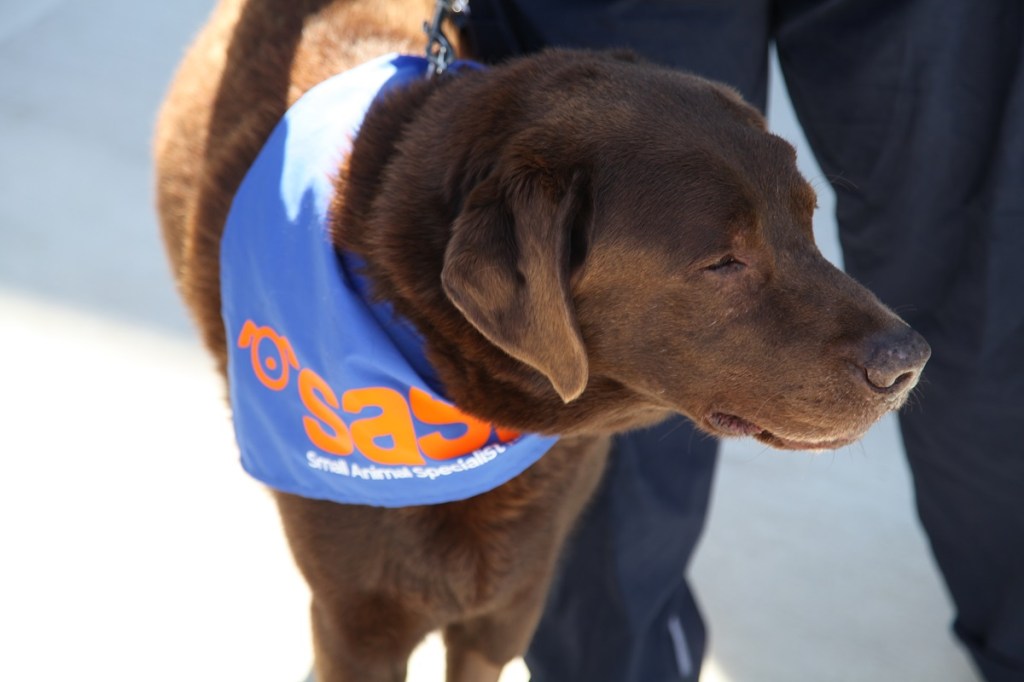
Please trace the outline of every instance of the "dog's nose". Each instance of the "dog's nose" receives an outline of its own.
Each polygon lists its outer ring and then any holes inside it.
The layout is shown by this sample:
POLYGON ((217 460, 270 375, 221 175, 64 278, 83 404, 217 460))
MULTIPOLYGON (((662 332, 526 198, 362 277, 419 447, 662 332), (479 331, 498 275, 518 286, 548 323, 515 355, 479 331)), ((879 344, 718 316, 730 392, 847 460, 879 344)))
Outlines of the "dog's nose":
POLYGON ((894 393, 906 390, 915 385, 920 373, 932 353, 930 347, 922 336, 909 327, 897 330, 879 333, 868 340, 864 348, 866 359, 863 363, 864 376, 874 390, 887 393, 894 393))

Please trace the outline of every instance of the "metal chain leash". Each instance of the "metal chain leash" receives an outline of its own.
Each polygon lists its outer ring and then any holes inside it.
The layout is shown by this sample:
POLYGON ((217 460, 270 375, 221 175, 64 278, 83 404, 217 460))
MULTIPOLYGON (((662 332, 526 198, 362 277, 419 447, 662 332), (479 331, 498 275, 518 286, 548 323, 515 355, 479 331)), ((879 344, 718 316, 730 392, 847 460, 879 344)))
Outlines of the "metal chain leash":
POLYGON ((424 22, 423 28, 427 36, 426 57, 429 63, 428 72, 428 77, 440 75, 446 70, 455 58, 454 49, 443 29, 443 23, 449 19, 456 21, 468 16, 469 10, 469 0, 437 0, 432 22, 424 22))

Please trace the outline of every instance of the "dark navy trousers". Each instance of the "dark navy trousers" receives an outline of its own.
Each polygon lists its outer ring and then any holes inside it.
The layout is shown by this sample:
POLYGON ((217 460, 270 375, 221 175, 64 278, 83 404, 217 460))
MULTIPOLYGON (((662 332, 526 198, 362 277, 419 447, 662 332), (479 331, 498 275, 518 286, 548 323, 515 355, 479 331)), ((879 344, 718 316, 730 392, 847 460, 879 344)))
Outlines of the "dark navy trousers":
MULTIPOLYGON (((911 405, 899 417, 913 477, 918 511, 957 611, 953 628, 988 682, 1024 682, 1024 1, 999 0, 473 0, 468 35, 478 55, 491 62, 548 45, 630 49, 655 62, 692 71, 737 87, 754 105, 765 107, 769 44, 775 43, 789 93, 817 159, 837 193, 837 214, 846 268, 929 339, 934 353, 911 405)), ((574 539, 527 660, 535 682, 665 682, 697 679, 705 633, 683 575, 703 523, 714 467, 715 445, 678 421, 650 431, 619 438, 608 478, 574 539)))

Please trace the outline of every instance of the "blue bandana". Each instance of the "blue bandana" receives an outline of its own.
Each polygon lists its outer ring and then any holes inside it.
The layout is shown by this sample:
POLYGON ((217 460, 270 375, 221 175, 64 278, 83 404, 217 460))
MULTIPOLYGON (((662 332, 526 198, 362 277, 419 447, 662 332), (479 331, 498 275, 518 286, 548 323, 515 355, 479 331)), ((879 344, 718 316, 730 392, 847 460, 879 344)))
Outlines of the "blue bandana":
POLYGON ((423 77, 428 63, 422 58, 388 55, 331 78, 309 91, 286 114, 268 140, 235 196, 221 243, 222 310, 229 345, 228 372, 235 430, 244 468, 257 479, 280 491, 333 502, 393 507, 446 502, 472 497, 506 483, 534 463, 553 445, 557 438, 515 434, 467 416, 446 400, 422 349, 423 341, 409 322, 396 316, 389 305, 368 303, 367 284, 359 275, 360 261, 350 254, 339 254, 331 244, 326 217, 333 190, 332 179, 348 152, 367 109, 379 93, 423 77))

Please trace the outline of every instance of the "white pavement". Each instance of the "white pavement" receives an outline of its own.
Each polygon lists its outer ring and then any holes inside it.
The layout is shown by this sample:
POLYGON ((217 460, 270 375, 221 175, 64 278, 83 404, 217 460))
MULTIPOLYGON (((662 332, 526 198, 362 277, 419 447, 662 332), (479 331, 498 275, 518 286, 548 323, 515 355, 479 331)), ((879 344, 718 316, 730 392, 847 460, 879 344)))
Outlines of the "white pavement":
MULTIPOLYGON (((0 3, 0 348, 5 364, 0 393, 0 680, 215 681, 292 682, 303 678, 310 661, 305 588, 290 560, 269 497, 238 468, 219 383, 174 294, 162 255, 152 208, 149 140, 153 116, 178 57, 210 6, 210 1, 36 0, 0 3)), ((859 446, 818 456, 773 452, 751 443, 730 443, 724 450, 710 524, 691 573, 713 634, 705 682, 973 682, 976 678, 948 632, 951 609, 913 513, 908 476, 893 420, 886 420, 859 446)), ((417 651, 410 678, 415 682, 442 680, 441 651, 435 640, 417 651)), ((807 172, 823 195, 821 242, 834 255, 836 247, 824 183, 811 166, 807 172)), ((797 134, 791 114, 778 106, 772 124, 791 140, 797 134)), ((521 663, 506 672, 505 682, 528 679, 521 663)))

